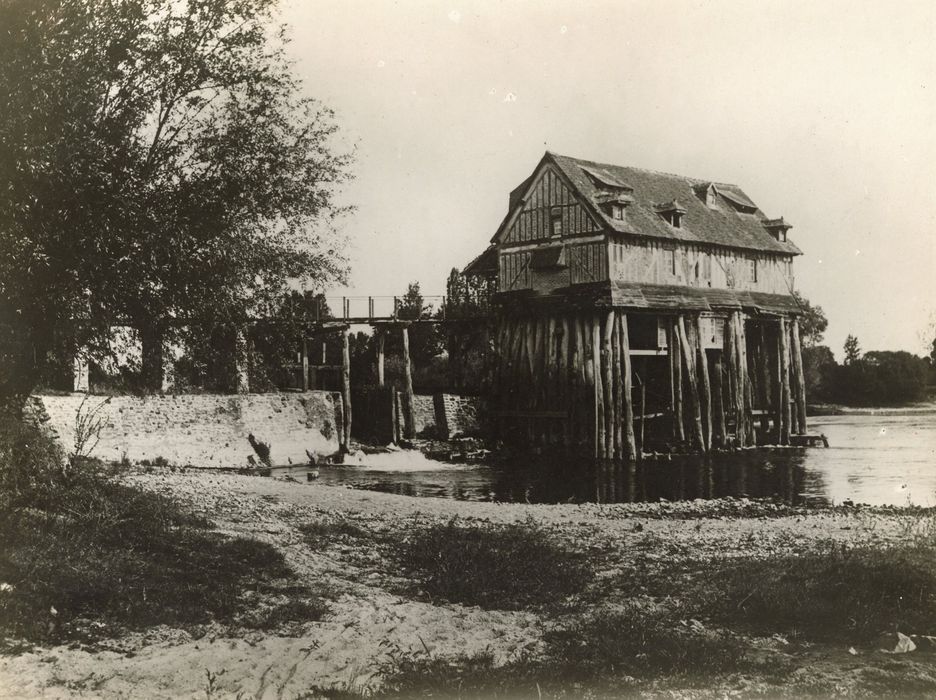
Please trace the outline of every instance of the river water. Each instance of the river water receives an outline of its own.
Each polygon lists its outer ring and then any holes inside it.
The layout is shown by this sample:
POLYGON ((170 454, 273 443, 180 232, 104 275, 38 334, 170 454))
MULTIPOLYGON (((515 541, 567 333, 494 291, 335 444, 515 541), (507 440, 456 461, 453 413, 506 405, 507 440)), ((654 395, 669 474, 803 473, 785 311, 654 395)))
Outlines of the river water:
POLYGON ((810 432, 826 434, 830 448, 747 450, 736 453, 646 461, 636 466, 594 468, 590 465, 546 464, 531 457, 491 466, 447 465, 404 454, 363 456, 361 465, 320 468, 320 482, 415 496, 428 496, 470 500, 542 503, 577 502, 624 502, 726 497, 769 497, 793 504, 840 504, 850 502, 877 505, 907 505, 936 506, 936 415, 898 416, 854 415, 812 418, 809 422, 810 432))

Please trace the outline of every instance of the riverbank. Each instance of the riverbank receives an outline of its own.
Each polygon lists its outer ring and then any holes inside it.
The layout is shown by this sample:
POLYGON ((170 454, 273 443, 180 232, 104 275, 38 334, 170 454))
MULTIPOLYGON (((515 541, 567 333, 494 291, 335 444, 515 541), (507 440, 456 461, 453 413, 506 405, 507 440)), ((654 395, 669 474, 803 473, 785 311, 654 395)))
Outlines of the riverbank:
POLYGON ((811 404, 807 406, 807 415, 811 417, 826 416, 850 415, 885 416, 905 416, 928 415, 936 414, 936 401, 926 401, 903 406, 887 407, 860 407, 835 404, 811 404))
MULTIPOLYGON (((402 496, 234 474, 154 469, 126 474, 125 483, 178 500, 198 516, 211 520, 220 534, 254 539, 279 550, 302 584, 312 583, 327 601, 327 613, 318 620, 288 620, 261 631, 212 623, 182 627, 160 625, 96 641, 23 650, 0 657, 0 685, 8 697, 316 697, 326 697, 336 689, 351 695, 378 692, 386 680, 417 674, 453 691, 458 683, 481 683, 480 698, 505 663, 514 675, 546 673, 538 658, 556 651, 556 633, 571 630, 589 640, 579 623, 595 615, 614 620, 636 614, 645 630, 649 618, 657 635, 644 651, 623 650, 632 658, 649 658, 625 674, 597 675, 575 687, 540 678, 546 697, 578 697, 590 686, 597 694, 692 697, 882 694, 887 689, 924 694, 936 692, 936 657, 925 648, 897 656, 879 650, 894 640, 867 638, 868 630, 815 639, 778 619, 773 629, 717 613, 712 588, 699 587, 715 571, 720 576, 736 563, 770 566, 855 550, 885 553, 911 542, 930 547, 935 529, 933 510, 847 507, 811 509, 737 499, 677 503, 532 505, 467 502, 402 496), (453 520, 481 530, 531 522, 564 549, 586 558, 591 572, 576 591, 553 603, 501 608, 450 603, 434 597, 399 566, 395 546, 428 529, 445 526, 453 520), (705 650, 726 654, 733 661, 706 668, 705 650), (656 655, 671 653, 677 664, 656 664, 656 655)), ((524 697, 537 697, 537 679, 529 679, 524 697)), ((898 619, 873 633, 893 631, 898 619)), ((460 572, 471 574, 468 560, 460 572)))

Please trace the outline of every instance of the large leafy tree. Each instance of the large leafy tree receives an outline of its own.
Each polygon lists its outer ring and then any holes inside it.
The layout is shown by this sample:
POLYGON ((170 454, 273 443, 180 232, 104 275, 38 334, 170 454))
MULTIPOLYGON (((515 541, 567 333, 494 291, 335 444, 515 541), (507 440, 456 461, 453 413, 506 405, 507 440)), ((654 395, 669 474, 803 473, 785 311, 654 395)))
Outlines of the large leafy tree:
POLYGON ((799 291, 793 291, 793 295, 802 313, 800 320, 800 325, 802 341, 805 347, 816 347, 822 343, 824 334, 828 326, 828 320, 821 306, 812 304, 799 291))
POLYGON ((275 17, 275 0, 0 0, 0 341, 5 339, 0 392, 21 395, 36 382, 35 364, 64 336, 73 346, 106 347, 112 325, 129 322, 142 333, 145 365, 159 373, 157 348, 171 336, 204 328, 233 327, 281 298, 290 277, 322 284, 344 276, 341 243, 333 222, 343 211, 336 203, 336 187, 348 177, 349 156, 335 151, 333 114, 304 95, 285 53, 286 33, 275 17))

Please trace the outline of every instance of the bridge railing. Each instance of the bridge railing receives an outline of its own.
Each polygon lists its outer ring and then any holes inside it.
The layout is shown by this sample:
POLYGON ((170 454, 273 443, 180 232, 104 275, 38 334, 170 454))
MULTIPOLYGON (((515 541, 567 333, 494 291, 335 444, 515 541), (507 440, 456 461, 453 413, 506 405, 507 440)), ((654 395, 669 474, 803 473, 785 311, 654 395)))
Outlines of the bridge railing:
MULTIPOLYGON (((351 320, 358 319, 371 321, 405 319, 413 319, 413 311, 404 307, 402 296, 336 296, 334 297, 318 297, 312 311, 312 320, 320 321, 329 320, 351 320)), ((429 307, 429 316, 445 320, 446 310, 446 297, 443 295, 423 296, 424 307, 429 307)))

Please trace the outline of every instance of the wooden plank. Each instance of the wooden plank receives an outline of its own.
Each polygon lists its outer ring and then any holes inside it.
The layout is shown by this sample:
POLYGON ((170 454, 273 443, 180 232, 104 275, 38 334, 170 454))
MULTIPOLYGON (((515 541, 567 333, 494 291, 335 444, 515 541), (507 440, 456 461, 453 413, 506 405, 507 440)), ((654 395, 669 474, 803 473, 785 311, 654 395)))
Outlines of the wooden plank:
POLYGON ((309 361, 308 346, 308 340, 303 337, 301 347, 302 388, 304 392, 310 389, 309 361))
POLYGON ((569 414, 567 410, 541 410, 519 409, 503 409, 494 411, 494 415, 502 417, 527 418, 536 418, 559 419, 567 418, 569 414))

